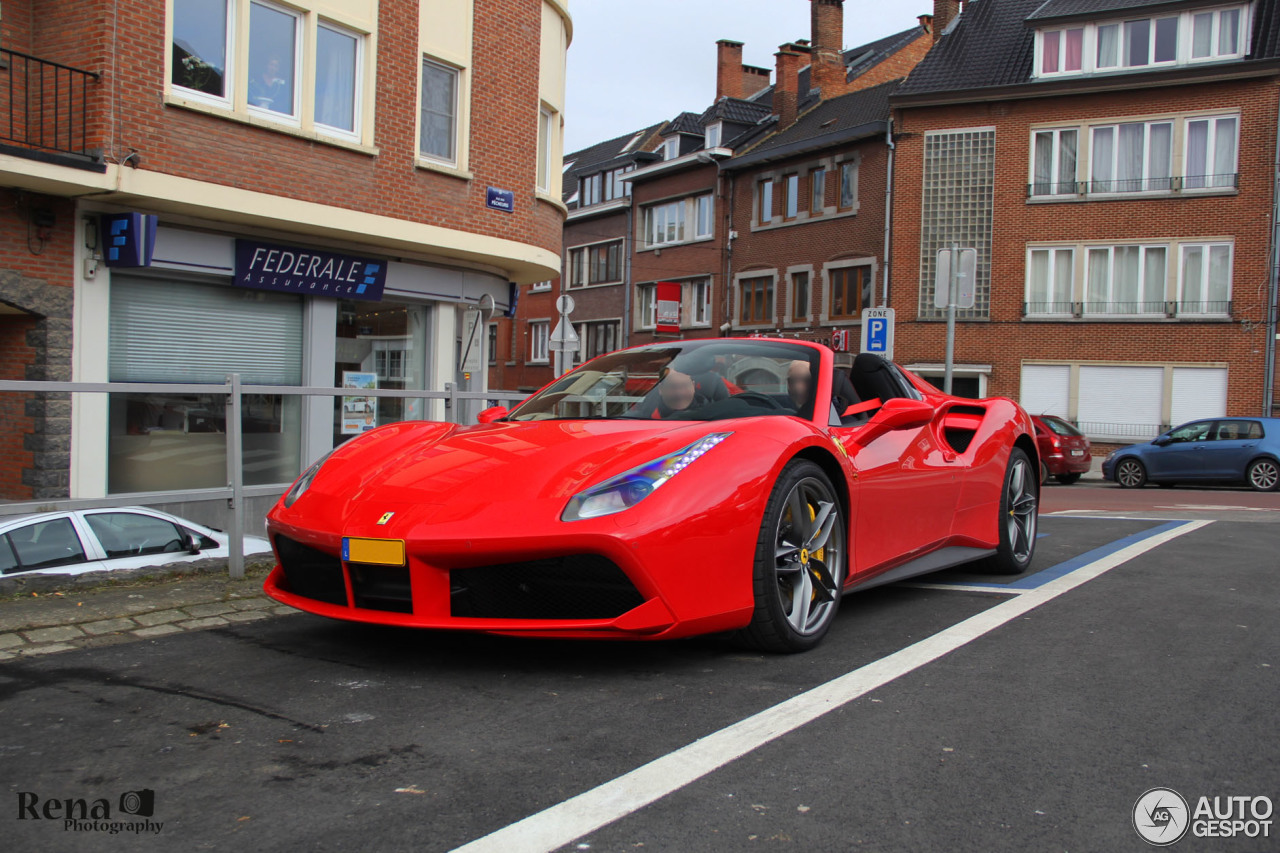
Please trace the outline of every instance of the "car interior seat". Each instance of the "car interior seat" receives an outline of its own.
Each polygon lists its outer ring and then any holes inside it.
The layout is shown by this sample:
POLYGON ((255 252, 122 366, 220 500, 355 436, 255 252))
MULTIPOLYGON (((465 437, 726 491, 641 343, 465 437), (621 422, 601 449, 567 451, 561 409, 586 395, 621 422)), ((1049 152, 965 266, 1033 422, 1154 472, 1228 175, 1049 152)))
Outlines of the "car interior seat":
POLYGON ((850 372, 850 379, 857 394, 863 400, 877 399, 884 401, 905 396, 898 380, 888 368, 888 363, 883 357, 870 353, 861 353, 856 356, 850 372))

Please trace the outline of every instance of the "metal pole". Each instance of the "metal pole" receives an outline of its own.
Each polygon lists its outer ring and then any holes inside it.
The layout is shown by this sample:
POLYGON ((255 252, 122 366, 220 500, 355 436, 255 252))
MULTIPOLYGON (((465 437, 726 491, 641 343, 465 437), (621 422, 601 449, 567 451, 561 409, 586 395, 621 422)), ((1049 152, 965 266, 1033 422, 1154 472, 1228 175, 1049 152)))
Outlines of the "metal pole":
POLYGON ((954 245, 951 250, 951 261, 949 274, 947 318, 944 384, 944 393, 952 394, 955 328, 956 296, 956 289, 958 257, 958 250, 954 245))
POLYGON ((237 372, 228 376, 230 391, 227 403, 225 419, 228 472, 232 496, 229 500, 231 519, 229 526, 229 575, 232 580, 244 578, 245 565, 244 558, 244 493, 243 470, 241 377, 237 372))

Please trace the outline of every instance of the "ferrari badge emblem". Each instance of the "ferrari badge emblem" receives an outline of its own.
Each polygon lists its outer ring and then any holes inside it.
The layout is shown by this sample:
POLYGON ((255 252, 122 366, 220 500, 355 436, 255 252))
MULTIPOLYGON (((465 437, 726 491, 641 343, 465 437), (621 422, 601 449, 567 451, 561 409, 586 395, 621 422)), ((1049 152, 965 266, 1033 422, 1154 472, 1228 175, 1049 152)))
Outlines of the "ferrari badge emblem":
POLYGON ((385 525, 391 520, 395 513, 393 512, 385 512, 378 521, 376 525, 385 525))

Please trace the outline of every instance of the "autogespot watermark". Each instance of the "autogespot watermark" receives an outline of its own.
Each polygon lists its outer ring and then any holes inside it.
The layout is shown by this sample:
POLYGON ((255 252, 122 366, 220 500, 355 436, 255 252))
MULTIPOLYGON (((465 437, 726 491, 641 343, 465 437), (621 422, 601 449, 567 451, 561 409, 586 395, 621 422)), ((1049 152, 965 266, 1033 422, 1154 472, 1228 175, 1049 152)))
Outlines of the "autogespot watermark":
POLYGON ((1195 838, 1271 838, 1273 801, 1267 796, 1200 796, 1193 807, 1177 792, 1170 788, 1158 787, 1144 792, 1134 804, 1132 816, 1133 826, 1142 839, 1155 846, 1169 846, 1179 841, 1189 832, 1195 838))
POLYGON ((151 788, 125 792, 117 798, 70 798, 56 799, 44 798, 33 792, 18 792, 18 820, 31 820, 61 822, 65 831, 86 832, 102 832, 110 834, 157 834, 163 829, 163 822, 149 819, 154 815, 155 793, 151 788), (116 806, 113 814, 112 801, 116 806))

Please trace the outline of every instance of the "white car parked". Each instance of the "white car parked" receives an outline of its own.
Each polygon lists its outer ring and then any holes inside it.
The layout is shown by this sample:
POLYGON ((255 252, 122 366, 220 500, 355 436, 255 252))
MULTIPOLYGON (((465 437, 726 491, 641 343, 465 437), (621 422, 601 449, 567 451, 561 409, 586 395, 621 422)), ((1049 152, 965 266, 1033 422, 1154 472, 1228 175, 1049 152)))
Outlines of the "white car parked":
MULTIPOLYGON (((228 557, 229 537, 225 533, 163 512, 141 507, 124 507, 44 513, 0 518, 0 575, 33 574, 78 574, 93 571, 141 568, 208 558, 228 557)), ((245 536, 244 553, 248 555, 271 551, 269 542, 263 537, 245 536)))

